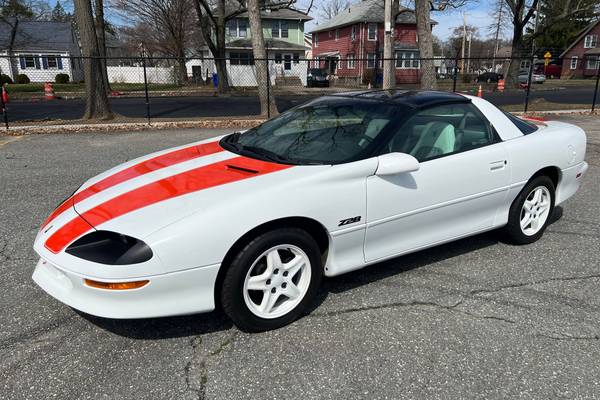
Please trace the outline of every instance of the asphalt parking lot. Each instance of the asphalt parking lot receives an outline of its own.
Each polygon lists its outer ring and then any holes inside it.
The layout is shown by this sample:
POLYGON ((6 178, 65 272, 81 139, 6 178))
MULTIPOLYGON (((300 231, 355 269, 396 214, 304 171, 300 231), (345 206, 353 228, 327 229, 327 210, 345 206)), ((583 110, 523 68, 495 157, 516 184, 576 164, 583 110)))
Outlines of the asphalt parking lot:
POLYGON ((0 137, 0 399, 230 399, 245 398, 276 399, 525 398, 600 398, 600 118, 578 116, 561 118, 578 124, 588 131, 590 169, 580 192, 558 209, 543 239, 532 245, 519 247, 503 243, 495 231, 385 262, 353 273, 326 280, 312 314, 281 330, 259 334, 241 333, 220 313, 161 319, 121 321, 98 319, 78 313, 42 292, 30 278, 37 259, 31 247, 39 225, 54 207, 86 179, 115 165, 145 153, 207 137, 221 131, 140 132, 121 134, 41 135, 16 138, 0 137))

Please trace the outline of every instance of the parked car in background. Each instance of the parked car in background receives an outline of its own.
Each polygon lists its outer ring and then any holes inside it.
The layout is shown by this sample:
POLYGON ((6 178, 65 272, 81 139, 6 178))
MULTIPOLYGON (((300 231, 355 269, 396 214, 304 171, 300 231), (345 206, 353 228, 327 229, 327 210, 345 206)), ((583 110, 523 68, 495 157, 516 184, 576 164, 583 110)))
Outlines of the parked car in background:
POLYGON ((497 83, 499 79, 503 79, 503 74, 501 74, 494 72, 484 72, 477 77, 476 80, 477 83, 497 83))
MULTIPOLYGON (((518 78, 518 82, 521 84, 526 84, 528 83, 529 75, 529 71, 525 70, 523 70, 519 72, 518 78)), ((531 76, 531 82, 540 84, 544 83, 546 79, 545 75, 536 73, 534 72, 531 76)))
POLYGON ((326 87, 329 86, 329 81, 327 73, 323 70, 318 68, 312 68, 308 70, 307 81, 307 87, 313 87, 322 86, 326 87))
POLYGON ((560 65, 554 64, 550 64, 545 67, 542 65, 538 67, 535 71, 536 74, 545 75, 546 78, 553 78, 560 79, 562 71, 562 66, 560 65))

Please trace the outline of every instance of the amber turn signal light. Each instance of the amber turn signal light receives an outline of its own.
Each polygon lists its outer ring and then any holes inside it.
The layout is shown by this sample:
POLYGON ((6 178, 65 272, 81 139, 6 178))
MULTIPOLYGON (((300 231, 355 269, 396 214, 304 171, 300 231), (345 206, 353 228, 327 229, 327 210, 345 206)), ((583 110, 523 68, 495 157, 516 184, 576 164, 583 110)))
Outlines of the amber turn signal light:
POLYGON ((84 279, 85 284, 88 286, 101 289, 112 290, 125 290, 141 288, 149 283, 149 280, 136 281, 128 282, 104 282, 96 281, 88 279, 84 279))

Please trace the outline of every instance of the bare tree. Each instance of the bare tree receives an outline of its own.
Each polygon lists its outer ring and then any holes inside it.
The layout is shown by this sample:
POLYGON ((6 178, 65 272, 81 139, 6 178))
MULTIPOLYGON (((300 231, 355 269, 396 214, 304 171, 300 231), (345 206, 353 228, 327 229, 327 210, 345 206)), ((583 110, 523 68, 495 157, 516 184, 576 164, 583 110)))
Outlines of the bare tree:
POLYGON ((234 10, 226 11, 226 0, 215 0, 214 4, 209 3, 209 0, 194 0, 197 17, 197 23, 200 28, 203 37, 215 61, 215 65, 219 79, 218 80, 218 92, 225 92, 229 90, 229 83, 227 73, 225 55, 225 28, 227 21, 247 10, 239 4, 234 10))
POLYGON ((415 11, 417 26, 417 31, 419 46, 421 61, 420 65, 421 83, 421 89, 436 90, 437 88, 437 81, 435 72, 435 68, 433 60, 433 39, 430 16, 430 12, 431 6, 429 1, 425 0, 415 0, 415 11))
MULTIPOLYGON (((229 90, 225 56, 226 56, 226 48, 225 41, 226 25, 228 21, 248 11, 245 0, 194 0, 197 17, 197 23, 200 28, 204 40, 215 60, 215 64, 218 76, 219 76, 218 87, 219 92, 224 92, 229 90)), ((275 0, 271 1, 261 1, 259 6, 262 8, 267 6, 272 10, 292 7, 296 0, 275 0)), ((312 1, 310 7, 312 7, 312 1)))
POLYGON ((320 16, 325 19, 329 20, 339 14, 340 12, 349 8, 352 3, 352 0, 323 0, 320 5, 317 9, 320 16))
POLYGON ((110 108, 107 92, 102 73, 102 66, 96 33, 92 9, 91 0, 74 0, 75 10, 75 15, 81 43, 84 67, 84 73, 86 92, 86 107, 83 119, 111 119, 113 115, 110 108))
POLYGON ((152 46, 160 47, 165 55, 177 57, 177 77, 180 82, 188 80, 185 57, 186 43, 192 30, 193 18, 193 6, 191 0, 115 0, 115 8, 122 14, 124 18, 131 19, 140 25, 147 25, 150 29, 145 31, 151 34, 151 37, 140 38, 140 42, 144 42, 144 47, 148 47, 148 42, 153 42, 152 46))
MULTIPOLYGON (((532 54, 525 41, 524 34, 525 27, 530 23, 536 14, 539 0, 504 0, 508 7, 512 21, 513 28, 512 49, 512 58, 506 75, 506 85, 510 86, 514 86, 518 85, 518 78, 520 63, 518 58, 528 56, 532 54)), ((551 27, 555 23, 563 21, 587 9, 589 2, 585 0, 563 0, 558 4, 554 14, 545 19, 544 24, 551 27)), ((530 37, 531 42, 538 35, 542 34, 542 30, 533 33, 530 37)))
POLYGON ((495 45, 493 55, 494 60, 500 46, 500 42, 507 28, 510 24, 510 20, 506 6, 505 0, 495 0, 495 2, 493 5, 493 12, 492 17, 494 22, 487 27, 489 34, 493 36, 495 45))
POLYGON ((261 116, 273 116, 278 114, 277 107, 275 101, 274 96, 269 96, 270 87, 271 83, 268 74, 268 63, 263 34, 261 17, 260 13, 259 0, 247 0, 249 22, 251 31, 251 36, 253 51, 253 55, 255 59, 255 63, 256 77, 261 108, 261 116))

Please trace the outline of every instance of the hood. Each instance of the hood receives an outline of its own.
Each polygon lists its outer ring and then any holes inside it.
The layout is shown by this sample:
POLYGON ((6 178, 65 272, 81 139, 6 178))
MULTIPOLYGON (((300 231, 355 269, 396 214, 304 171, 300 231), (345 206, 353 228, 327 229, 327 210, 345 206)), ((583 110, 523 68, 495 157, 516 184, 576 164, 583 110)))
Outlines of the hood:
POLYGON ((228 186, 240 181, 259 179, 265 175, 291 168, 292 166, 263 161, 242 156, 226 151, 214 140, 207 142, 201 142, 152 154, 116 167, 88 181, 53 212, 43 225, 39 235, 46 248, 56 254, 62 251, 71 243, 85 234, 94 230, 109 230, 129 235, 141 239, 159 228, 209 206, 199 195, 202 191, 218 190, 220 200, 226 200, 228 186))

